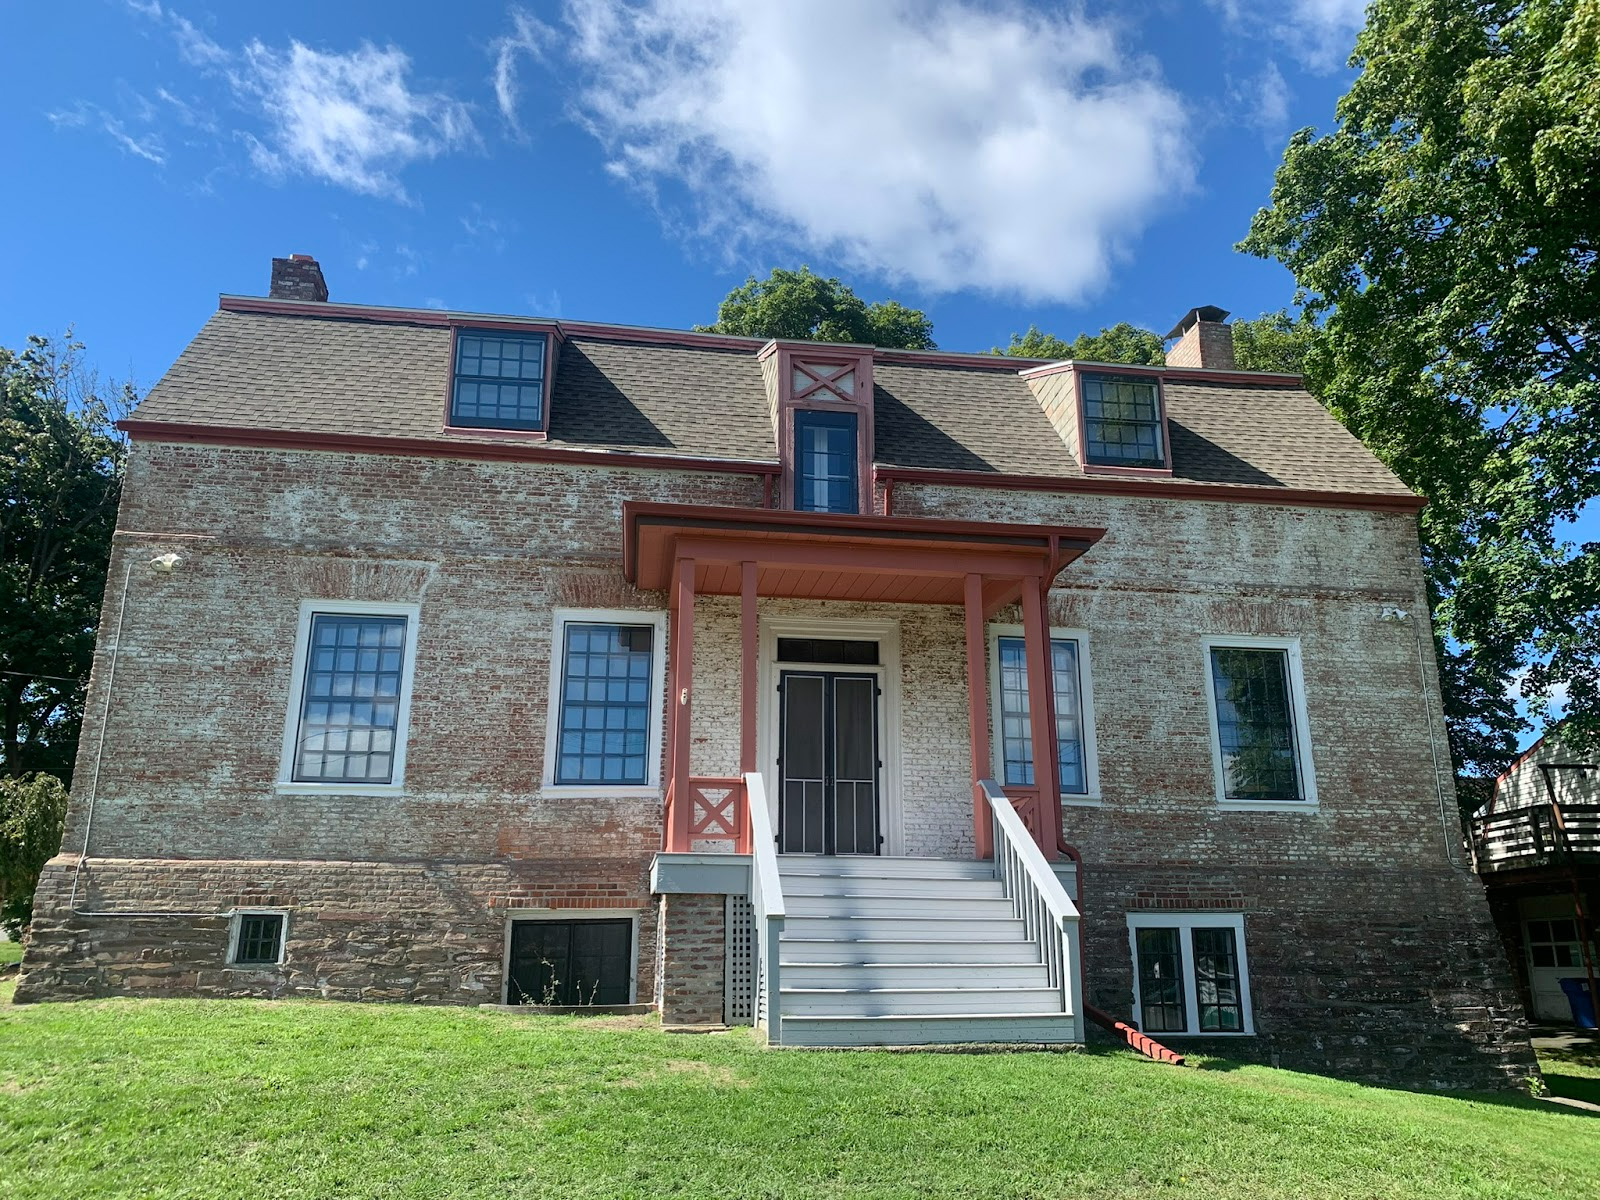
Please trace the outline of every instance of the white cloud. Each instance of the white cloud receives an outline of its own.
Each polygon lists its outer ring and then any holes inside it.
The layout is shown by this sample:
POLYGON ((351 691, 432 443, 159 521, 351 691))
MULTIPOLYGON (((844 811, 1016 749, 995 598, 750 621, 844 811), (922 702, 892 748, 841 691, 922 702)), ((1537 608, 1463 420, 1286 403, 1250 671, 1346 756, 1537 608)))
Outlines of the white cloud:
POLYGON ((1319 72, 1335 72, 1345 65, 1353 49, 1357 35, 1365 25, 1368 0, 1207 0, 1230 28, 1248 36, 1265 35, 1281 43, 1305 66, 1319 72))
POLYGON ((670 212, 684 195, 698 234, 738 248, 782 244, 831 255, 854 268, 940 290, 979 288, 1033 299, 1075 300, 1102 283, 1125 246, 1159 207, 1192 184, 1182 100, 1104 23, 1088 18, 1074 5, 1049 13, 965 0, 911 0, 865 5, 849 0, 815 0, 805 5, 713 0, 567 0, 568 48, 583 74, 577 112, 608 149, 612 173, 650 190, 670 212))
POLYGON ((511 32, 494 40, 490 48, 495 60, 492 80, 498 105, 503 118, 519 138, 523 133, 517 111, 520 89, 517 71, 519 58, 524 55, 537 60, 544 58, 543 48, 552 31, 524 10, 513 7, 510 13, 513 25, 511 32))
POLYGON ((467 107, 444 93, 413 91, 407 81, 411 61, 400 49, 365 44, 347 54, 322 52, 294 40, 284 52, 252 40, 230 78, 239 94, 256 100, 269 125, 264 139, 250 138, 252 158, 259 168, 277 175, 296 170, 360 193, 406 199, 396 173, 405 166, 477 142, 476 132, 467 107))
POLYGON ((1269 143, 1274 143, 1285 131, 1289 122, 1289 88, 1275 62, 1269 59, 1261 73, 1253 78, 1240 81, 1229 79, 1229 91, 1234 110, 1245 124, 1259 130, 1269 143))
MULTIPOLYGON (((124 151, 158 166, 166 165, 166 151, 159 135, 153 132, 132 133, 123 119, 87 102, 80 102, 70 109, 47 112, 46 117, 57 128, 83 129, 92 126, 104 133, 124 151)), ((136 96, 134 101, 147 107, 149 103, 136 96)))

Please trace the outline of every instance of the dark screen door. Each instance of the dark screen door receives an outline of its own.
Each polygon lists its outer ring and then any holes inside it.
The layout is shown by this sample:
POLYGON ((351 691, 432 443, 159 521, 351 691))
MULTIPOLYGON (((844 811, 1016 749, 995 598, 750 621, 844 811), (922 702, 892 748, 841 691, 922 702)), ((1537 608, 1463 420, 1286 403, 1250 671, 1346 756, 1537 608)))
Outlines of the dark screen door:
POLYGON ((625 919, 581 921, 520 921, 513 924, 508 1002, 569 1006, 626 1004, 630 1002, 630 961, 632 922, 625 919))
POLYGON ((782 673, 780 681, 780 783, 779 846, 782 853, 849 854, 879 854, 877 710, 877 683, 874 675, 793 671, 782 673))

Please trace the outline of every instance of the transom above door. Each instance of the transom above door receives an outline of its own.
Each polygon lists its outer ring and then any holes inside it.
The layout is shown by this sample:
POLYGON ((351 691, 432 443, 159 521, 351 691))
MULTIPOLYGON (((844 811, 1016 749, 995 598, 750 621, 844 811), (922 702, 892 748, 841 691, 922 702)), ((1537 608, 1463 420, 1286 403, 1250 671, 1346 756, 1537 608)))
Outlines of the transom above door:
POLYGON ((785 670, 780 673, 779 756, 779 848, 782 853, 876 855, 882 847, 879 780, 881 769, 878 723, 878 684, 876 674, 829 670, 785 670))

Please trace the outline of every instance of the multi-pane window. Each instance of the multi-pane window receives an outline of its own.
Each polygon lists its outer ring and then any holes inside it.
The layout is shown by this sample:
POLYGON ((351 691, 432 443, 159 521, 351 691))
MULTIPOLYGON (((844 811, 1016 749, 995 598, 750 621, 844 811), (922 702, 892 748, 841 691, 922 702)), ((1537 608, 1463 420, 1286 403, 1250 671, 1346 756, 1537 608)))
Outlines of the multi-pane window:
POLYGON ((1285 648, 1213 646, 1208 650, 1225 800, 1294 801, 1305 799, 1295 721, 1289 654, 1285 648))
POLYGON ((236 925, 231 963, 238 965, 275 965, 280 961, 283 943, 284 917, 282 913, 245 913, 235 916, 236 925))
POLYGON ((605 624, 569 621, 564 624, 560 686, 560 709, 554 777, 555 784, 595 784, 646 785, 649 781, 650 715, 653 695, 654 627, 650 625, 605 624))
POLYGON ((1189 915, 1145 913, 1129 915, 1137 991, 1137 1010, 1141 1031, 1153 1034, 1239 1034, 1251 1032, 1243 951, 1243 919, 1236 915, 1189 915))
MULTIPOLYGON (((1017 636, 1001 636, 995 640, 998 663, 999 739, 1005 784, 1021 786, 1034 785, 1034 767, 1025 639, 1017 636)), ((1083 693, 1081 684, 1079 643, 1076 639, 1056 638, 1051 640, 1059 788, 1063 794, 1088 794, 1083 693)))
POLYGON ((522 333, 463 329, 457 332, 450 423, 454 426, 507 429, 540 430, 544 428, 544 386, 548 336, 542 333, 522 333))
POLYGON ((1162 468, 1167 466, 1158 383, 1152 379, 1084 374, 1080 379, 1083 398, 1085 460, 1092 465, 1162 468))
POLYGON ((798 511, 853 513, 858 512, 857 414, 828 410, 801 410, 794 413, 795 506, 798 511))
POLYGON ((403 616, 354 613, 312 613, 310 619, 290 779, 294 782, 322 783, 385 784, 395 783, 400 717, 405 681, 408 619, 403 616))

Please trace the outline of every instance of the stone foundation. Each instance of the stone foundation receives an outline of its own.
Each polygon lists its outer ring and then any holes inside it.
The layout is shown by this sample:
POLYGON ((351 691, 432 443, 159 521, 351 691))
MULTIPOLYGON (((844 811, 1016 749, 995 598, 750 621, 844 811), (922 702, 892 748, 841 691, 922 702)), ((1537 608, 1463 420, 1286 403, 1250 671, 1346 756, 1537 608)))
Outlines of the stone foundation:
POLYGON ((1256 1037, 1166 1037, 1171 1048, 1392 1086, 1487 1090, 1519 1086, 1537 1074, 1522 1008, 1475 876, 1462 872, 1263 867, 1260 871, 1206 867, 1097 867, 1090 863, 1086 870, 1082 937, 1088 1002, 1124 1019, 1133 1014, 1132 958, 1126 920, 1128 911, 1228 911, 1245 913, 1245 943, 1256 1037))
POLYGON ((147 996, 280 997, 471 1004, 503 1000, 506 923, 520 912, 558 913, 580 919, 587 910, 639 910, 638 996, 655 995, 656 911, 648 891, 647 864, 615 860, 551 860, 493 864, 92 859, 80 873, 76 904, 69 904, 77 859, 64 855, 48 863, 36 893, 32 933, 15 999, 19 1003, 132 994, 147 996), (273 968, 227 966, 230 911, 237 908, 287 909, 284 963, 273 968))

